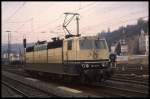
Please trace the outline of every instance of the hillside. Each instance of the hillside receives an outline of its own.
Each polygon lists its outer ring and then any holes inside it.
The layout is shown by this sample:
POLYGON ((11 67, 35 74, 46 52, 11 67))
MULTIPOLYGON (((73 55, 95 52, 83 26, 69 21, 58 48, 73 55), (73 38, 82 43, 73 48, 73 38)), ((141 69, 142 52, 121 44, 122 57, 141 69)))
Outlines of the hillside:
POLYGON ((121 26, 123 27, 121 27, 117 30, 110 32, 102 32, 101 31, 100 36, 105 37, 108 43, 109 47, 110 49, 110 47, 112 44, 112 43, 116 42, 120 39, 124 37, 127 39, 133 38, 132 37, 140 34, 141 33, 141 29, 143 29, 145 33, 148 33, 148 21, 147 21, 140 19, 136 22, 138 23, 134 25, 128 25, 125 27, 121 26))

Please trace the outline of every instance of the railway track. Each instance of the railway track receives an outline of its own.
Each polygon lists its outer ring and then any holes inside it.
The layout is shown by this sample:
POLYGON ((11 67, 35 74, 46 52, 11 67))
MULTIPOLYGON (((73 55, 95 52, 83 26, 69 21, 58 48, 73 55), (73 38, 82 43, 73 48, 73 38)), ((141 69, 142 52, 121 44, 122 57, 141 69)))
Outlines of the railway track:
POLYGON ((140 85, 136 84, 132 84, 128 82, 129 83, 116 81, 108 80, 104 83, 99 84, 96 86, 105 87, 103 88, 108 88, 108 90, 115 91, 115 90, 119 93, 124 96, 130 97, 135 96, 146 96, 144 97, 148 96, 148 86, 140 85))
MULTIPOLYGON (((112 80, 114 81, 113 84, 111 80, 106 80, 108 81, 101 84, 93 84, 93 86, 89 85, 78 84, 75 82, 71 83, 71 86, 70 84, 66 84, 64 85, 72 88, 75 88, 79 90, 84 90, 85 92, 95 94, 99 96, 106 97, 114 97, 116 96, 121 97, 119 96, 124 97, 140 96, 148 96, 148 86, 140 83, 128 82, 122 81, 124 80, 120 81, 116 80, 117 81, 112 80), (112 91, 113 89, 113 93, 112 91), (119 84, 120 83, 122 84, 119 84)), ((56 81, 55 83, 57 83, 61 84, 61 83, 56 81)), ((45 81, 43 78, 42 81, 45 81)), ((52 81, 47 81, 50 82, 52 81)))
POLYGON ((129 79, 124 79, 114 78, 109 79, 115 81, 125 82, 137 84, 144 85, 148 86, 148 82, 137 81, 129 79))
MULTIPOLYGON (((25 94, 25 93, 18 89, 12 86, 6 82, 4 81, 2 81, 2 86, 6 86, 4 87, 11 89, 13 91, 14 91, 15 94, 12 95, 16 97, 16 96, 19 97, 17 96, 22 97, 27 97, 29 96, 25 94), (16 94, 18 95, 15 95, 16 94)), ((8 96, 4 96, 2 97, 6 97, 8 96)))
POLYGON ((144 85, 148 86, 148 81, 141 81, 135 80, 131 78, 125 78, 127 79, 121 78, 113 77, 109 79, 115 81, 125 82, 137 84, 144 85))
MULTIPOLYGON (((149 83, 148 78, 145 78, 141 76, 140 77, 135 75, 126 75, 120 74, 116 74, 109 80, 124 82, 128 82, 138 84, 144 85, 148 85, 148 81, 149 83)), ((24 70, 20 68, 18 69, 6 69, 6 71, 17 74, 24 76, 31 77, 31 75, 30 75, 25 72, 24 71, 24 70)))
POLYGON ((138 75, 147 74, 148 76, 149 72, 148 64, 143 65, 139 64, 131 64, 125 63, 127 64, 118 64, 114 70, 115 73, 118 74, 132 74, 133 73, 138 75))
POLYGON ((140 96, 146 96, 148 95, 147 91, 148 93, 148 86, 141 85, 141 83, 139 83, 133 84, 133 82, 131 83, 128 82, 128 83, 123 82, 125 81, 118 81, 117 79, 115 83, 113 83, 109 80, 107 80, 107 84, 105 84, 105 82, 101 84, 93 84, 93 86, 89 85, 84 85, 80 83, 78 84, 75 82, 70 83, 72 84, 65 83, 65 84, 57 80, 56 81, 48 80, 46 78, 46 81, 44 77, 42 80, 43 81, 56 83, 63 86, 64 86, 64 85, 71 88, 75 88, 76 89, 85 91, 86 93, 90 93, 94 94, 98 96, 107 97, 114 97, 116 96, 121 97, 119 96, 124 97, 140 96), (121 83, 120 86, 119 83, 120 83, 121 83), (119 86, 119 87, 118 89, 118 84, 119 86), (126 86, 126 87, 123 86, 127 85, 126 86), (131 86, 135 85, 134 86, 134 87, 131 86), (140 88, 142 87, 143 89, 140 88), (116 82, 117 84, 115 84, 116 82), (113 93, 112 91, 113 89, 113 93))
POLYGON ((116 80, 114 79, 119 80, 123 81, 123 79, 126 83, 126 80, 132 83, 133 82, 137 83, 135 82, 139 83, 138 82, 142 84, 142 83, 146 85, 148 85, 149 80, 149 76, 147 75, 143 75, 129 74, 116 74, 112 76, 112 79, 116 80))
POLYGON ((13 79, 3 76, 2 79, 2 84, 3 84, 8 87, 15 91, 19 94, 24 97, 50 97, 53 95, 48 93, 47 93, 39 89, 32 87, 34 86, 30 86, 26 84, 25 84, 13 79))
MULTIPOLYGON (((49 83, 53 83, 57 84, 61 86, 65 86, 71 88, 78 89, 76 90, 81 90, 87 93, 96 95, 102 97, 117 97, 115 96, 120 97, 120 96, 123 97, 134 97, 132 96, 138 97, 136 96, 141 97, 139 96, 143 97, 147 97, 148 95, 148 86, 145 84, 138 82, 134 81, 130 81, 130 83, 127 79, 126 81, 121 79, 113 78, 104 83, 98 84, 96 85, 95 83, 93 86, 78 84, 74 82, 70 84, 68 83, 64 83, 57 80, 56 81, 50 80, 47 78, 42 77, 44 78, 40 79, 41 81, 49 83), (131 86, 135 85, 134 86, 134 87, 131 86), (122 84, 119 84, 120 83, 122 84), (142 88, 144 89, 141 89, 142 88)), ((12 74, 14 72, 15 74, 19 73, 17 74, 21 75, 21 72, 18 73, 17 71, 13 70, 12 74)), ((38 79, 41 77, 36 78, 38 79)), ((23 73, 22 74, 25 76, 23 73)))
POLYGON ((2 65, 2 68, 5 69, 16 69, 23 68, 23 65, 2 65))
POLYGON ((3 71, 5 71, 15 74, 24 76, 29 77, 30 77, 32 76, 28 74, 22 69, 6 69, 3 71))

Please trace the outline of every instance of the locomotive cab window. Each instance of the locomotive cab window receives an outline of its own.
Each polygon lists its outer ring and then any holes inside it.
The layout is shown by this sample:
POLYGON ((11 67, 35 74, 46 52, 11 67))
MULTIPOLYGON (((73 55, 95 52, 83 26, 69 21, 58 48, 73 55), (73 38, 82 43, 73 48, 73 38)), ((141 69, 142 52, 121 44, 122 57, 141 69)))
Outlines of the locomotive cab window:
POLYGON ((107 47, 105 40, 80 40, 79 42, 80 46, 80 49, 83 49, 81 50, 86 49, 106 49, 107 47))
POLYGON ((96 40, 94 41, 95 45, 94 43, 96 49, 106 49, 106 44, 105 40, 96 40))
POLYGON ((93 47, 93 40, 81 40, 79 41, 80 47, 80 49, 92 49, 93 47))
POLYGON ((67 45, 68 50, 72 50, 72 40, 68 40, 67 45))

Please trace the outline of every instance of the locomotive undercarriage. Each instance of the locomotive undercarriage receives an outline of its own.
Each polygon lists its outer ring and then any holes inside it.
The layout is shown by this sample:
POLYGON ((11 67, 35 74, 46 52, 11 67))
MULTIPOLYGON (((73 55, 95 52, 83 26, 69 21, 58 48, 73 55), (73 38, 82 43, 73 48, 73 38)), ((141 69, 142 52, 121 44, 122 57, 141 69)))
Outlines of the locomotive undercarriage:
POLYGON ((102 69, 85 69, 87 70, 83 70, 81 76, 82 83, 83 82, 88 82, 86 81, 91 82, 100 82, 110 78, 112 76, 112 72, 109 68, 108 70, 102 69))
MULTIPOLYGON (((101 65, 98 67, 92 68, 83 68, 81 72, 81 76, 80 74, 82 82, 98 82, 105 81, 105 80, 110 78, 113 74, 113 72, 112 67, 111 69, 109 65, 104 67, 102 67, 101 65)), ((86 67, 86 65, 84 66, 86 67)), ((91 66, 93 66, 92 64, 91 66)))
MULTIPOLYGON (((35 76, 49 76, 49 79, 53 78, 55 78, 53 79, 58 78, 64 81, 72 81, 76 80, 74 81, 79 81, 83 83, 88 82, 88 83, 95 82, 100 82, 110 78, 112 75, 113 74, 112 69, 109 62, 97 63, 91 63, 81 62, 83 63, 75 64, 61 65, 60 66, 64 67, 65 72, 63 73, 53 73, 50 71, 45 71, 48 70, 53 69, 54 71, 54 66, 53 68, 49 68, 55 65, 54 64, 50 65, 49 63, 49 65, 45 65, 45 68, 47 68, 47 69, 43 69, 43 72, 42 69, 41 69, 43 65, 41 63, 38 67, 37 63, 34 68, 33 64, 29 66, 32 66, 25 69, 34 75, 33 74, 33 72, 35 76), (38 68, 40 69, 37 69, 38 68)), ((58 65, 57 63, 56 67, 58 65)), ((26 65, 25 67, 27 67, 26 65)), ((57 70, 58 72, 58 69, 57 70)))

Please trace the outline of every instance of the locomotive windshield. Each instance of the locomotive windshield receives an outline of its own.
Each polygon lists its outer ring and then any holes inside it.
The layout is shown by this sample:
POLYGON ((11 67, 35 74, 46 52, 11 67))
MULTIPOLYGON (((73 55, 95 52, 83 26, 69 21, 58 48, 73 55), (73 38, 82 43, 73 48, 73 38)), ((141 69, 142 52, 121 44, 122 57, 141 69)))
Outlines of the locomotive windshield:
POLYGON ((79 41, 80 45, 80 49, 92 49, 93 47, 93 40, 81 40, 79 41))
POLYGON ((79 41, 80 47, 80 49, 106 49, 106 47, 107 49, 105 40, 92 40, 84 39, 86 40, 81 40, 79 41))
POLYGON ((96 40, 94 41, 95 45, 94 43, 96 49, 106 49, 106 45, 105 40, 96 40))

